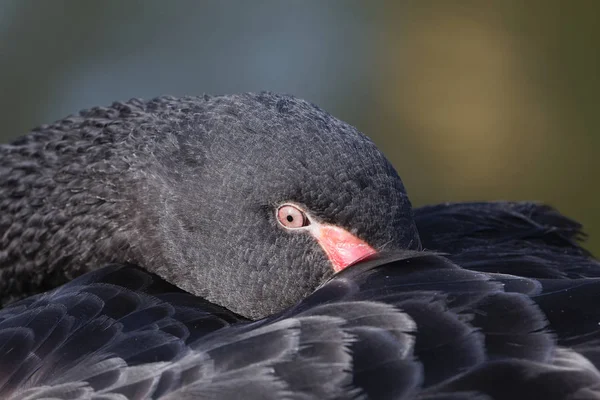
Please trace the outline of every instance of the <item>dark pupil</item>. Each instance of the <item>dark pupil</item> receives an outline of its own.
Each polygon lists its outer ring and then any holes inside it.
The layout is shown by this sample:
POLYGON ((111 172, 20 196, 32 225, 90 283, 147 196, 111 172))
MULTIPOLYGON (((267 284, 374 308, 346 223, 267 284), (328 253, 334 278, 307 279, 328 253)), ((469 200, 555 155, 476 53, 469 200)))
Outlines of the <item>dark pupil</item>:
POLYGON ((294 218, 290 215, 289 215, 286 217, 288 222, 293 222, 294 218))

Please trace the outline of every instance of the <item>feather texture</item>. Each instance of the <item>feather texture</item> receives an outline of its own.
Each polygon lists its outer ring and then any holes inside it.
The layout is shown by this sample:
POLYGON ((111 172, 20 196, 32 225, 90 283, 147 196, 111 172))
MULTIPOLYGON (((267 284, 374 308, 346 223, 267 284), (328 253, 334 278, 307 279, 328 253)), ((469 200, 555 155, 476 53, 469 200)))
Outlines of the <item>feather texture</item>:
POLYGON ((216 399, 281 399, 461 399, 594 398, 600 394, 600 312, 596 306, 600 290, 599 263, 579 246, 580 226, 550 208, 529 203, 465 203, 427 207, 415 210, 415 217, 425 251, 407 251, 381 256, 344 270, 299 303, 266 319, 252 322, 221 307, 176 288, 155 275, 131 265, 114 265, 90 272, 50 292, 22 300, 0 310, 0 397, 8 399, 216 399))
POLYGON ((57 397, 77 399, 162 398, 166 399, 217 398, 291 398, 295 399, 384 398, 456 399, 467 398, 529 398, 543 394, 544 398, 594 397, 600 381, 598 369, 598 317, 590 297, 599 291, 600 279, 537 279, 469 271, 440 256, 422 252, 405 252, 371 260, 343 271, 297 305, 267 319, 252 322, 166 284, 158 277, 131 266, 111 266, 89 273, 51 292, 21 301, 0 311, 0 395, 12 399, 57 397))

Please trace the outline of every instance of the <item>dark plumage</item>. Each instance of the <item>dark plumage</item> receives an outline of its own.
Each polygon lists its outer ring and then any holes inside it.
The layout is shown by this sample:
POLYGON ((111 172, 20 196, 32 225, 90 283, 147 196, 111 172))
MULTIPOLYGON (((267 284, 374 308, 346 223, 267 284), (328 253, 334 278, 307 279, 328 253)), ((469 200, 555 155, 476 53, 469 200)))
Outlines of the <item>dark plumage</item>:
POLYGON ((304 206, 322 221, 351 229, 359 238, 367 238, 373 247, 418 248, 418 237, 412 219, 410 203, 397 173, 372 142, 358 131, 307 102, 292 97, 264 94, 179 99, 163 97, 146 103, 137 100, 89 110, 39 129, 9 145, 0 146, 0 239, 0 295, 3 302, 54 287, 82 273, 114 261, 136 263, 187 290, 250 317, 262 317, 295 303, 332 275, 329 261, 310 235, 290 234, 278 228, 274 217, 277 206, 287 200, 304 206))
POLYGON ((133 102, 83 113, 0 149, 1 265, 4 301, 47 288, 111 260, 119 263, 92 271, 52 291, 13 303, 0 310, 0 398, 151 398, 340 399, 344 398, 493 399, 531 399, 598 398, 600 389, 598 342, 600 314, 596 306, 600 292, 599 263, 578 245, 582 227, 547 206, 530 203, 468 203, 431 206, 412 210, 399 177, 374 145, 355 130, 300 99, 266 94, 196 99, 160 99, 149 103, 133 102), (284 230, 274 219, 280 202, 292 202, 310 211, 311 221, 339 226, 379 250, 380 254, 331 276, 331 259, 307 231, 284 230))

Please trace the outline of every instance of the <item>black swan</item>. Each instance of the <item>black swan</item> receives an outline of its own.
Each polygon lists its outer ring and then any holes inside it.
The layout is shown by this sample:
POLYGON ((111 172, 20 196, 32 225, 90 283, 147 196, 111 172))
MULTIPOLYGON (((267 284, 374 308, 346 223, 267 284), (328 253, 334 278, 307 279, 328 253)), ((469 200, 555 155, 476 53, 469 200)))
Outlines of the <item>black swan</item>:
POLYGON ((0 398, 5 399, 553 399, 600 399, 600 279, 600 264, 580 246, 581 226, 542 204, 503 202, 444 204, 413 209, 398 174, 373 143, 355 129, 302 99, 264 92, 220 97, 158 98, 148 102, 137 100, 92 109, 37 129, 10 144, 0 146, 0 301, 0 398))

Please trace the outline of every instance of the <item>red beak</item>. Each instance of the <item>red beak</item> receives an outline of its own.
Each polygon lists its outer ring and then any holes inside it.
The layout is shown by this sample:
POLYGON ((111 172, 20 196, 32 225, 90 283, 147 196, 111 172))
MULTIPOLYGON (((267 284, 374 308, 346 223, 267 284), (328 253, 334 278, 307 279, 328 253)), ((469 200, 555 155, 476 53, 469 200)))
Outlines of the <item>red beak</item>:
POLYGON ((320 224, 313 223, 310 230, 312 234, 326 253, 331 262, 336 273, 372 255, 378 252, 365 242, 343 229, 332 225, 320 224))

